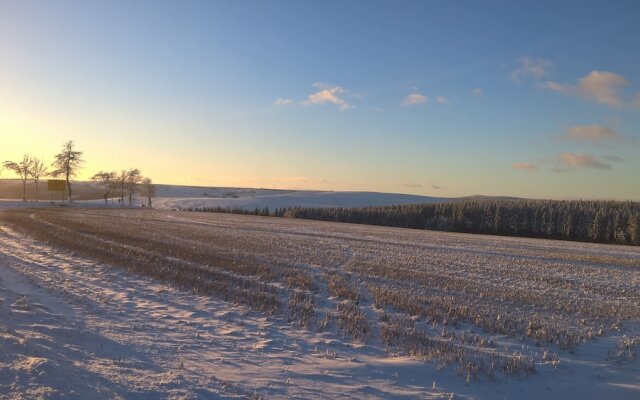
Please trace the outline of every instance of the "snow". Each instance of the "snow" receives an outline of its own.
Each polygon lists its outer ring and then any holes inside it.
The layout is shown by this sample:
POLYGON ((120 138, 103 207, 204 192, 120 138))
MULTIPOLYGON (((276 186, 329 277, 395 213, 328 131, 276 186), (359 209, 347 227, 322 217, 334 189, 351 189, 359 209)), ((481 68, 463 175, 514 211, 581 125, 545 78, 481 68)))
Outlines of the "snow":
POLYGON ((0 234, 3 253, 0 259, 0 294, 2 301, 3 360, 0 369, 0 391, 14 397, 65 396, 72 398, 111 398, 118 395, 127 398, 216 398, 260 394, 334 398, 341 393, 347 397, 357 397, 368 392, 384 398, 403 395, 418 396, 425 388, 413 385, 405 387, 390 379, 394 373, 417 362, 409 360, 397 360, 392 363, 357 352, 358 361, 347 344, 290 328, 284 321, 269 318, 226 303, 184 293, 168 286, 96 265, 91 262, 55 252, 4 229, 0 234))
POLYGON ((65 201, 53 201, 55 202, 41 200, 37 202, 32 200, 25 201, 17 200, 8 200, 0 199, 0 211, 11 209, 20 209, 59 208, 104 208, 104 200, 85 200, 69 202, 65 201))
POLYGON ((48 202, 43 201, 39 202, 29 201, 27 202, 15 200, 4 200, 0 199, 0 212, 5 209, 24 208, 32 208, 49 207, 52 205, 48 202))
POLYGON ((276 208, 299 207, 357 207, 402 204, 443 202, 447 200, 442 198, 415 195, 371 192, 300 191, 285 191, 258 189, 217 189, 174 187, 164 189, 160 188, 154 200, 154 206, 159 209, 179 209, 205 207, 241 208, 247 210, 262 209, 266 207, 272 210, 276 208))
MULTIPOLYGON (((167 284, 133 274, 52 248, 0 225, 0 399, 28 398, 125 399, 189 399, 242 398, 256 395, 268 398, 311 398, 530 399, 640 399, 640 362, 618 364, 607 361, 607 353, 619 337, 613 334, 584 344, 578 353, 565 355, 565 362, 560 369, 541 368, 537 374, 526 378, 500 378, 495 381, 480 380, 467 383, 450 368, 438 371, 437 365, 406 357, 395 357, 374 343, 365 345, 345 338, 334 331, 319 333, 294 328, 282 317, 265 315, 210 297, 195 295, 167 284)), ((323 246, 333 240, 344 244, 343 239, 369 240, 379 233, 389 238, 389 245, 403 246, 409 237, 425 233, 384 228, 372 228, 371 237, 364 226, 338 232, 335 237, 314 235, 321 223, 301 221, 284 221, 277 228, 301 235, 316 236, 315 241, 323 246)), ((545 241, 467 236, 477 243, 483 242, 495 252, 515 241, 528 257, 528 246, 543 245, 545 241)), ((223 216, 219 224, 233 228, 238 222, 266 229, 281 220, 238 216, 223 216)), ((425 245, 455 251, 456 243, 451 243, 452 234, 425 245)), ((197 220, 197 215, 164 212, 164 217, 179 219, 181 223, 197 220)), ((587 251, 604 251, 605 247, 575 244, 587 251)), ((345 264, 354 255, 350 250, 345 253, 345 264)), ((627 252, 633 257, 638 253, 631 249, 627 252)))

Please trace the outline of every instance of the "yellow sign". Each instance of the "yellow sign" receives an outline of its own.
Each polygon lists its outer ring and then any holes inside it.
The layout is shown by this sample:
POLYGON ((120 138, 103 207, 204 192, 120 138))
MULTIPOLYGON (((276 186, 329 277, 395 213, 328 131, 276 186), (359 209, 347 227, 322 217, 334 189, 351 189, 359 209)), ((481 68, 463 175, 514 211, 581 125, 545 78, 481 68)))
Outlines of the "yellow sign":
POLYGON ((66 190, 66 181, 64 180, 48 180, 47 183, 47 187, 48 191, 63 192, 67 191, 66 190))

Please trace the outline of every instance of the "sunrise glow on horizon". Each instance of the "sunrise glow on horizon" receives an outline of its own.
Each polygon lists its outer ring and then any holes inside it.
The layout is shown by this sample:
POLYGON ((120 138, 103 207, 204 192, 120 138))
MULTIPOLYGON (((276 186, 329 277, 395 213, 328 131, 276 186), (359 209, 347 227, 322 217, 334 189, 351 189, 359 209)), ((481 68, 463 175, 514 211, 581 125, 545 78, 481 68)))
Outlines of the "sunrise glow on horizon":
MULTIPOLYGON (((323 2, 206 2, 136 1, 90 2, 0 1, 0 161, 17 159, 27 152, 50 163, 65 141, 72 139, 87 160, 77 179, 87 179, 98 171, 137 168, 160 184, 408 193, 442 197, 478 195, 565 199, 569 198, 640 200, 640 55, 636 43, 640 33, 640 9, 636 2, 595 2, 588 8, 581 2, 543 2, 534 4, 453 2, 323 2)), ((2 171, 0 179, 13 178, 9 171, 2 171)))

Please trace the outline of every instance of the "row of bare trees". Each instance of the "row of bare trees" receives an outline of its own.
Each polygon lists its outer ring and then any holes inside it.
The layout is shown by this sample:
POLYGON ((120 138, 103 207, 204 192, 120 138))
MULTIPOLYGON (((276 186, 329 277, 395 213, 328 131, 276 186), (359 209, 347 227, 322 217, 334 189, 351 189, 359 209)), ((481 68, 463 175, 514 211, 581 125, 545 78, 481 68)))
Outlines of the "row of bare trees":
POLYGON ((56 178, 60 176, 64 176, 66 181, 70 200, 71 198, 71 190, 70 179, 76 174, 77 170, 82 162, 82 152, 74 151, 74 145, 72 141, 68 141, 63 147, 62 151, 55 155, 54 162, 50 165, 53 169, 49 170, 42 159, 26 154, 23 157, 21 161, 4 161, 2 165, 6 169, 12 171, 19 177, 22 182, 23 188, 23 201, 26 201, 26 187, 27 181, 31 179, 34 181, 36 194, 36 201, 39 201, 39 189, 38 185, 41 178, 48 176, 56 178))
POLYGON ((125 201, 125 196, 128 196, 128 202, 131 207, 133 194, 139 191, 142 196, 147 200, 147 206, 152 207, 152 199, 155 195, 155 188, 151 179, 142 175, 138 168, 127 170, 121 170, 119 173, 115 171, 100 171, 93 176, 92 180, 100 184, 103 189, 104 204, 108 204, 108 199, 113 192, 118 193, 122 205, 125 201))
MULTIPOLYGON (((22 181, 23 185, 23 200, 26 201, 26 185, 27 181, 31 178, 37 180, 33 175, 33 167, 34 162, 38 162, 38 164, 42 164, 41 160, 34 158, 27 154, 25 154, 22 160, 18 162, 10 161, 3 161, 3 167, 14 172, 22 181)), ((36 199, 38 196, 37 183, 36 185, 36 199)))
MULTIPOLYGON (((77 150, 73 141, 68 141, 63 146, 62 150, 54 156, 50 171, 42 159, 26 154, 21 161, 6 161, 2 163, 2 167, 15 173, 22 180, 23 190, 23 201, 26 201, 26 185, 29 180, 33 180, 35 185, 36 201, 39 201, 39 192, 38 184, 41 179, 47 176, 55 178, 64 177, 70 202, 72 199, 71 179, 76 176, 84 161, 82 152, 77 150)), ((127 196, 130 207, 133 201, 133 195, 138 192, 145 198, 148 206, 152 206, 151 198, 155 196, 155 189, 151 179, 142 175, 138 168, 123 170, 118 173, 114 171, 110 172, 100 171, 93 176, 92 180, 98 183, 104 189, 103 193, 105 204, 108 204, 108 199, 113 192, 118 191, 121 205, 125 205, 125 196, 127 196)))

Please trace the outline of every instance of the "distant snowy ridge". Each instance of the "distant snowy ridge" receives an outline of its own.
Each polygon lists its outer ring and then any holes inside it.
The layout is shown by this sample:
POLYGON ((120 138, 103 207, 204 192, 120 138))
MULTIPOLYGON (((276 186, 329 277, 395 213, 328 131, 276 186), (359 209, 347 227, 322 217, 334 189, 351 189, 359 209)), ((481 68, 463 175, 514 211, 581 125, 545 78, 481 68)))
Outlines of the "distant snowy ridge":
MULTIPOLYGON (((161 209, 177 209, 207 207, 241 208, 246 210, 263 209, 267 207, 271 209, 279 208, 298 207, 322 208, 329 207, 358 207, 423 203, 435 203, 456 200, 452 198, 435 197, 418 195, 391 193, 347 191, 288 190, 282 189, 247 188, 190 186, 155 184, 156 193, 153 202, 153 207, 161 209)), ((78 181, 72 183, 75 195, 74 199, 84 204, 99 204, 103 194, 102 190, 98 184, 93 182, 78 181)), ((0 198, 11 199, 18 199, 22 197, 21 184, 16 180, 3 180, 0 184, 0 198)), ((47 204, 52 195, 44 189, 40 196, 47 204)), ((110 194, 113 204, 119 196, 119 191, 115 188, 110 194)), ((142 201, 134 195, 133 205, 139 205, 142 201)), ((27 184, 28 199, 35 198, 28 193, 32 188, 27 184)))
POLYGON ((402 204, 443 202, 449 199, 415 195, 369 192, 344 192, 322 191, 283 191, 259 189, 230 189, 226 191, 217 189, 204 192, 209 196, 188 197, 180 196, 163 196, 163 191, 159 190, 154 203, 155 208, 168 209, 207 207, 241 208, 247 210, 258 208, 262 209, 266 207, 270 209, 293 207, 357 207, 402 204))

